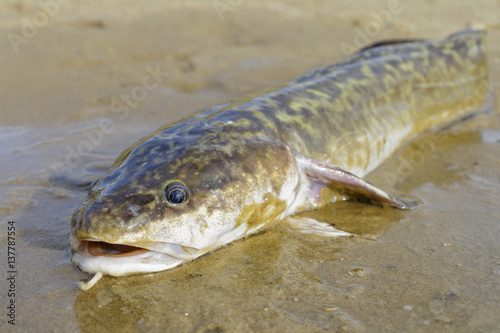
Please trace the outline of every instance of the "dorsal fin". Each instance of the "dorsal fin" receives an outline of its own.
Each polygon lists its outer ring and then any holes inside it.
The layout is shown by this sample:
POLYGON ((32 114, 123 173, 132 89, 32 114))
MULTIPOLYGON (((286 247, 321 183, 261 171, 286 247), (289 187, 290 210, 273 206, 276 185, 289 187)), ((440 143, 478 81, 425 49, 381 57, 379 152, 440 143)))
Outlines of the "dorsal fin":
POLYGON ((420 39, 392 39, 390 40, 385 40, 377 42, 374 43, 359 50, 358 53, 361 53, 365 51, 370 49, 375 48, 386 46, 391 46, 409 43, 422 42, 426 40, 420 39))
POLYGON ((327 75, 341 68, 355 63, 389 55, 394 55, 402 53, 407 53, 420 50, 424 47, 432 48, 433 47, 442 47, 447 44, 452 48, 454 44, 462 44, 466 41, 475 39, 479 41, 484 38, 485 32, 476 30, 466 30, 454 34, 443 40, 433 41, 418 39, 399 39, 377 42, 369 46, 364 48, 345 59, 345 60, 335 64, 317 68, 309 71, 288 83, 288 85, 302 83, 321 76, 327 75))

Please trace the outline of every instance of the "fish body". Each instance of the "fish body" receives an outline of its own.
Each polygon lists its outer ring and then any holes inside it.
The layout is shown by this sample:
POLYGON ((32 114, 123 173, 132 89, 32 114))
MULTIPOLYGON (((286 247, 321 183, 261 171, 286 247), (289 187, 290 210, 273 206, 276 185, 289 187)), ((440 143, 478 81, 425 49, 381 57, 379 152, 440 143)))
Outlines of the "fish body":
POLYGON ((211 108, 182 121, 161 128, 124 151, 116 160, 107 174, 93 184, 87 197, 73 215, 70 241, 73 253, 72 261, 86 272, 116 276, 165 270, 197 257, 232 241, 246 236, 298 212, 317 208, 335 199, 335 195, 327 195, 323 188, 401 208, 408 208, 409 204, 384 192, 361 178, 375 168, 407 140, 426 130, 440 127, 477 109, 487 97, 488 74, 483 31, 464 31, 441 41, 428 41, 382 46, 366 49, 339 63, 312 70, 282 86, 246 96, 229 103, 211 108))

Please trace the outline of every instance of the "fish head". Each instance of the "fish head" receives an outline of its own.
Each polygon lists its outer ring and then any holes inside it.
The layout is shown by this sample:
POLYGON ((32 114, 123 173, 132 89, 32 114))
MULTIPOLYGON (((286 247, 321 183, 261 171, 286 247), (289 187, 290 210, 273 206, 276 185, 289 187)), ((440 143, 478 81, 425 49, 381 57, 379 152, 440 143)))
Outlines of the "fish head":
POLYGON ((193 142, 149 140, 122 154, 109 172, 92 186, 87 197, 73 215, 70 241, 73 253, 72 261, 84 271, 91 273, 101 273, 116 276, 165 270, 258 230, 276 221, 283 216, 296 199, 296 191, 299 181, 299 174, 295 160, 289 148, 282 143, 261 139, 222 138, 215 136, 201 142, 193 142))

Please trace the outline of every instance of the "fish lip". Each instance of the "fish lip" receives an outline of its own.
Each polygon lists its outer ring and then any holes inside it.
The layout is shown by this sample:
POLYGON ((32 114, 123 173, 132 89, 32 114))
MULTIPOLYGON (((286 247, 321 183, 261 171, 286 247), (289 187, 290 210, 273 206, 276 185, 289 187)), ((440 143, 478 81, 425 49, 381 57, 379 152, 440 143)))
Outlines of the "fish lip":
POLYGON ((163 243, 155 244, 158 251, 153 248, 149 249, 125 244, 112 244, 93 239, 86 239, 80 240, 71 235, 70 240, 72 256, 71 257, 71 262, 78 266, 81 271, 88 273, 97 273, 103 275, 108 275, 117 277, 135 274, 145 274, 163 271, 177 266, 185 262, 194 259, 205 252, 195 249, 191 249, 196 252, 191 253, 184 251, 178 253, 172 250, 185 249, 182 246, 170 243, 163 243))
POLYGON ((174 258, 184 260, 194 258, 200 251, 200 249, 179 245, 181 244, 169 243, 165 242, 156 244, 155 246, 147 247, 143 247, 121 243, 110 243, 95 239, 78 239, 71 235, 70 238, 70 243, 73 253, 79 252, 94 257, 98 257, 121 258, 138 256, 147 252, 165 254, 174 258))
POLYGON ((149 251, 148 249, 144 248, 118 244, 112 244, 100 241, 93 241, 83 240, 82 245, 87 251, 90 255, 95 256, 101 256, 114 258, 135 256, 149 251))

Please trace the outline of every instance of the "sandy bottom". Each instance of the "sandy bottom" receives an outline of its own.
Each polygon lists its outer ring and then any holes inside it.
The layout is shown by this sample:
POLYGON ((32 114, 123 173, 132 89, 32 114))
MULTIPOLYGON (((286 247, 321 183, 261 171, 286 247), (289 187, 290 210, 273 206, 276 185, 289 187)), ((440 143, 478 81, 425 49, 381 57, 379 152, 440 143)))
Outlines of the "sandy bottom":
POLYGON ((457 5, 455 1, 291 1, 281 5, 263 1, 214 1, 173 1, 166 5, 130 2, 107 4, 96 1, 74 1, 51 7, 49 17, 35 1, 3 2, 0 6, 0 66, 0 159, 0 225, 2 281, 0 285, 0 331, 109 332, 143 331, 162 332, 306 331, 391 332, 488 332, 500 330, 500 114, 497 109, 439 133, 429 133, 406 145, 403 150, 369 176, 370 180, 389 190, 417 196, 423 203, 418 209, 406 212, 347 201, 307 215, 332 224, 357 236, 336 239, 300 234, 280 225, 235 243, 184 266, 160 273, 120 278, 106 277, 88 292, 81 292, 75 283, 88 277, 69 262, 69 223, 72 212, 86 194, 85 188, 63 187, 48 180, 56 169, 76 185, 104 173, 104 169, 123 149, 161 125, 259 88, 284 82, 309 69, 341 60, 349 51, 386 38, 439 38, 469 26, 489 29, 489 49, 494 93, 500 97, 500 12, 496 1, 478 1, 457 5), (16 221, 15 326, 8 324, 7 239, 8 221, 16 221), (156 88, 144 89, 144 78, 159 70, 156 88), (95 133, 105 118, 112 128, 100 136, 95 133))

